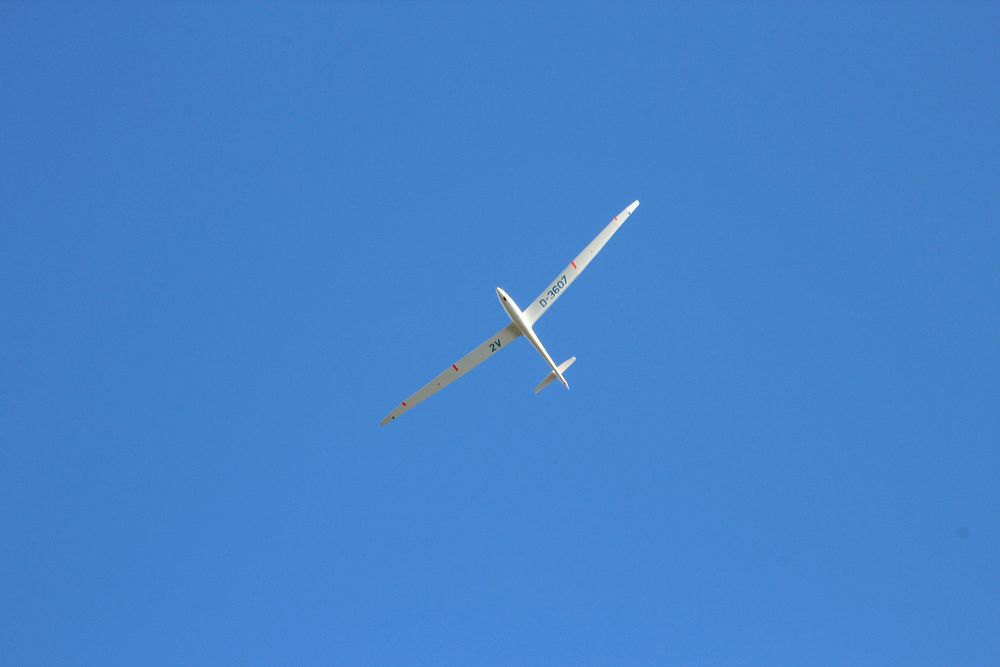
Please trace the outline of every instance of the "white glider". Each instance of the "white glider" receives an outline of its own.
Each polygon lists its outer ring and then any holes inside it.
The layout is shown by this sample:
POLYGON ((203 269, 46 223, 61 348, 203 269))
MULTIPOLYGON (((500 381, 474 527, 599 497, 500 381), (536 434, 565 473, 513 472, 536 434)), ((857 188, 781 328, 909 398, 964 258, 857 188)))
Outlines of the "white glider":
POLYGON ((535 390, 536 394, 557 379, 567 390, 569 386, 563 374, 577 359, 572 357, 557 366, 531 327, 576 279, 640 204, 637 199, 617 216, 588 244, 535 300, 529 307, 522 311, 508 294, 501 287, 496 289, 497 295, 511 322, 473 350, 457 361, 391 411, 381 422, 383 426, 450 384, 477 366, 520 336, 524 335, 552 369, 535 390))

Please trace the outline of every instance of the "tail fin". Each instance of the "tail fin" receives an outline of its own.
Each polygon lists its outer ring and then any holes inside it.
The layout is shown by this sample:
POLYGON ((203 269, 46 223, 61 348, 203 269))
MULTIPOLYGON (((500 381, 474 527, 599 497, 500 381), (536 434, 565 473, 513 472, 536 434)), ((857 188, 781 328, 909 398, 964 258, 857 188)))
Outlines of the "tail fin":
MULTIPOLYGON (((557 377, 556 371, 550 371, 547 375, 535 389, 533 393, 537 394, 551 384, 557 377)), ((568 390, 568 385, 562 375, 576 360, 575 355, 558 366, 559 378, 568 390)))

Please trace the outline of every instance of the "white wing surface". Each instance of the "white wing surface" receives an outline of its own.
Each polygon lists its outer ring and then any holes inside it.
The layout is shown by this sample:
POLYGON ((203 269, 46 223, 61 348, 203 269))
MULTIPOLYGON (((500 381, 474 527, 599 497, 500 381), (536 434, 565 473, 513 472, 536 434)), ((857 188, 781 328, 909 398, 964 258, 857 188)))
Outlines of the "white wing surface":
POLYGON ((511 323, 496 333, 490 338, 450 366, 415 393, 403 401, 384 418, 380 425, 383 426, 461 377, 521 335, 515 324, 511 323))
POLYGON ((524 316, 530 324, 534 324, 568 288, 593 259, 640 204, 637 199, 613 219, 571 262, 534 301, 531 305, 524 310, 524 316))

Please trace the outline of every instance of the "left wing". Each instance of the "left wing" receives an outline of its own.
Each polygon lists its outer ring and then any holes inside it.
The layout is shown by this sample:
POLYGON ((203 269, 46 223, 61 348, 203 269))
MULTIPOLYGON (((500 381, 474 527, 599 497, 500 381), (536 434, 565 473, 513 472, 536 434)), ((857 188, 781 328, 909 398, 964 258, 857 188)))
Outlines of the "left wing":
POLYGON ((587 266, 639 205, 640 201, 636 200, 620 213, 588 244, 538 297, 524 311, 524 315, 529 324, 534 324, 559 297, 587 266))
POLYGON ((521 335, 515 324, 511 323, 496 333, 489 339, 461 358, 390 412, 382 421, 380 425, 384 426, 401 414, 428 398, 453 382, 471 370, 521 335))

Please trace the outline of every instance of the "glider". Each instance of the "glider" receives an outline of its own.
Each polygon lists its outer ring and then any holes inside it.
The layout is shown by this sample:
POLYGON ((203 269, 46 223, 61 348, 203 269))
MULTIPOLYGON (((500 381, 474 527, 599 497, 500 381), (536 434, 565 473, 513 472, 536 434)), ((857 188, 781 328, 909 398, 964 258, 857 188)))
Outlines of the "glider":
POLYGON ((461 377, 522 335, 527 339, 552 369, 535 389, 536 394, 558 379, 565 388, 570 389, 563 373, 577 360, 573 356, 557 366, 533 330, 534 325, 568 288, 630 216, 640 204, 637 199, 611 221, 570 263, 535 300, 532 304, 522 311, 511 297, 500 287, 495 288, 501 305, 511 320, 509 324, 457 361, 396 407, 383 419, 380 425, 385 425, 461 377))

